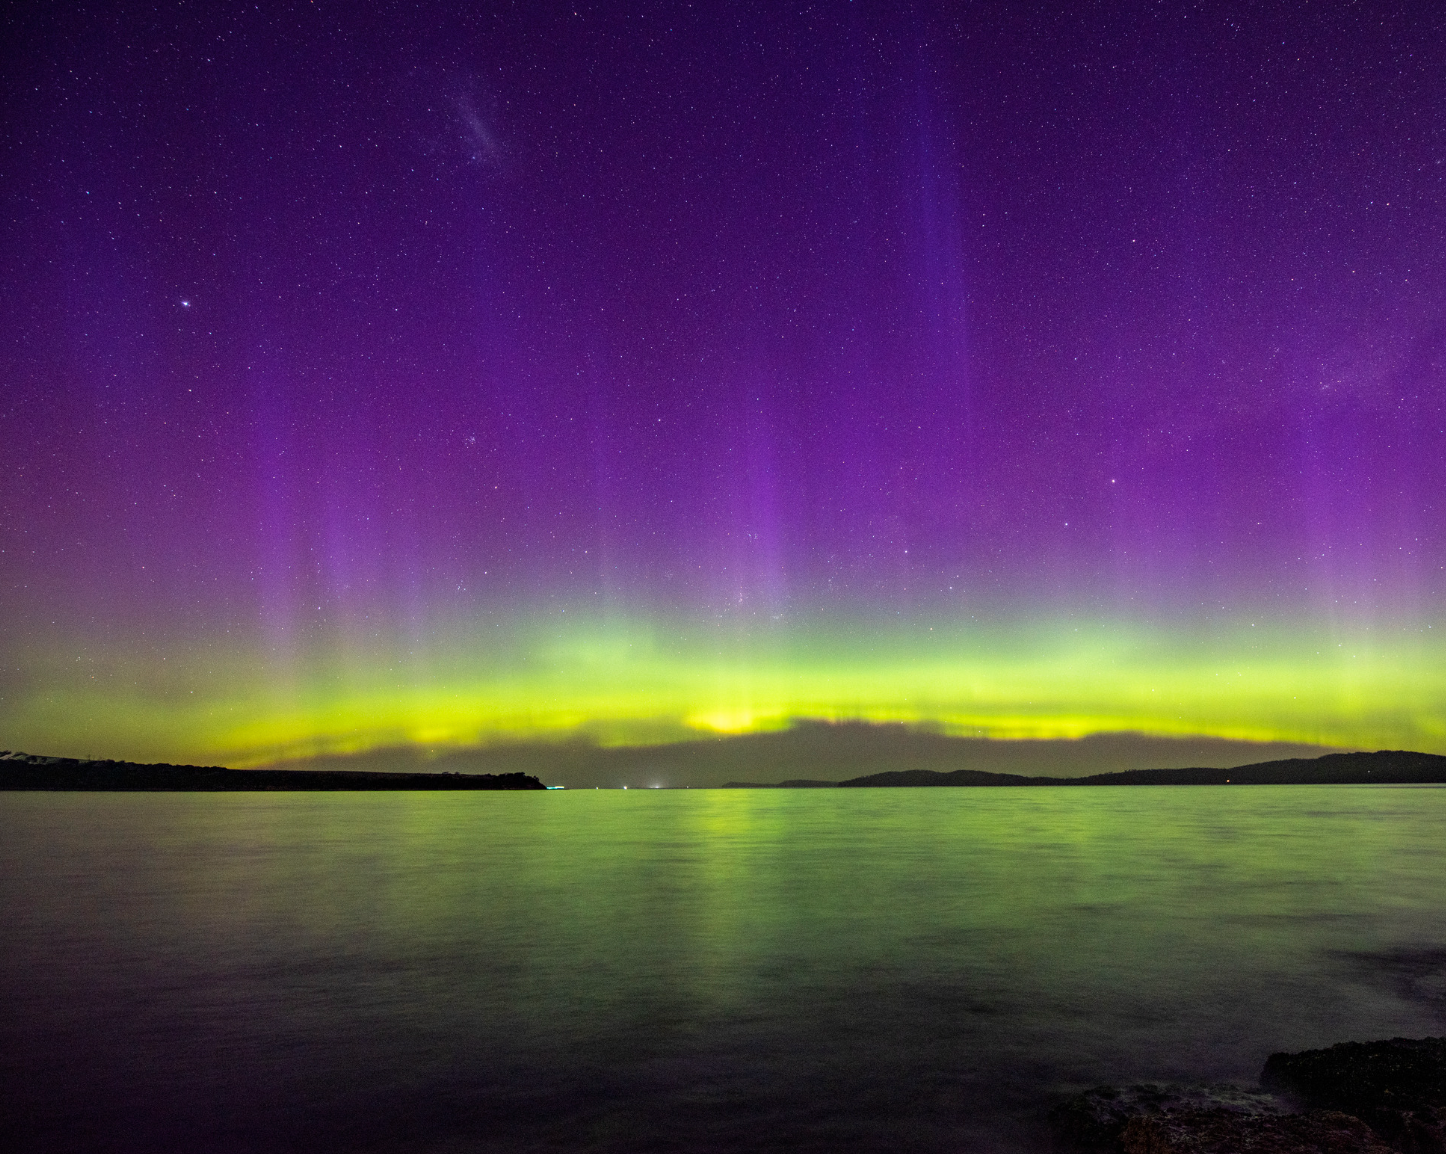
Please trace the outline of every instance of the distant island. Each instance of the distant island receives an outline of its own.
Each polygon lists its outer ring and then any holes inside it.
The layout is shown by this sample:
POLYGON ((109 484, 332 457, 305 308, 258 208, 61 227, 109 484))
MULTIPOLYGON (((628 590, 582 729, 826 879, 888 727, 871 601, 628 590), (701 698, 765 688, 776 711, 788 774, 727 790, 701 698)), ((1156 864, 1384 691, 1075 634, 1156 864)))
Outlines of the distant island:
POLYGON ((163 764, 141 764, 122 761, 48 757, 0 750, 0 790, 59 791, 199 791, 204 792, 267 791, 530 790, 547 789, 536 777, 519 772, 498 774, 290 770, 236 770, 223 767, 163 764))
POLYGON ((1406 751, 1380 751, 1329 754, 1316 758, 1291 758, 1228 768, 1141 769, 1067 778, 996 773, 963 769, 947 772, 919 769, 877 773, 835 782, 807 779, 787 781, 776 784, 729 782, 723 788, 875 787, 909 787, 1207 785, 1318 784, 1446 784, 1446 756, 1406 751))

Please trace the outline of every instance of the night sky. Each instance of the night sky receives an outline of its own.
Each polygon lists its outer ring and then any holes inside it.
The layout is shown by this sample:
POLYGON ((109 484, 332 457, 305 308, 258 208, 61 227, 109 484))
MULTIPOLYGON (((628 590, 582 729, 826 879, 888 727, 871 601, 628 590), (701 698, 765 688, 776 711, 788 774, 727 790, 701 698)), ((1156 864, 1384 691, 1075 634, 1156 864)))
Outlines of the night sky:
POLYGON ((20 5, 4 22, 0 156, 0 744, 33 752, 250 764, 314 753, 579 736, 615 744, 774 728, 799 717, 927 722, 959 734, 1046 739, 1118 731, 1446 751, 1446 9, 1385 4, 337 4, 20 5))

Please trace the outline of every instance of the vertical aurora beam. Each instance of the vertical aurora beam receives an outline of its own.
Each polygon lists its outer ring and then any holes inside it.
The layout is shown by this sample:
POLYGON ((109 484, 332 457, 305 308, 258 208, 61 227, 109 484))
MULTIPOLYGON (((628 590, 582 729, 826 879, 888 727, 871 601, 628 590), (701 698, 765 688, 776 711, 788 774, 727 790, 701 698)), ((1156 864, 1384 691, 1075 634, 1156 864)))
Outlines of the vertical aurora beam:
POLYGON ((1006 737, 1121 729, 1441 748, 1440 631, 1446 596, 1446 470, 1441 469, 1445 217, 1434 143, 1446 88, 1446 42, 1426 23, 1401 27, 1358 12, 1249 13, 1227 28, 1138 6, 1028 20, 1010 5, 749 14, 705 4, 662 19, 604 9, 503 13, 483 34, 467 7, 438 1, 386 19, 305 11, 283 36, 263 12, 139 16, 112 5, 24 13, 4 108, 0 324, 0 725, 7 743, 51 751, 251 762, 287 752, 590 734, 610 743, 777 727, 796 717, 899 719, 1006 737))

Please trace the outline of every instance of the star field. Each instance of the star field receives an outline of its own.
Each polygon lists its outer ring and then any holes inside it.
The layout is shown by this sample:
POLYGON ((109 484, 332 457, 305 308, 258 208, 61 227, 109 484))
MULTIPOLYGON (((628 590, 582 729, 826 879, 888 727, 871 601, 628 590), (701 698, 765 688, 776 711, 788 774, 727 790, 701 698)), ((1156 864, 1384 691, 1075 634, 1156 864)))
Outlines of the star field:
POLYGON ((1446 127, 1446 16, 1422 6, 1128 5, 1065 14, 1050 5, 337 5, 31 7, 5 18, 0 326, 0 721, 7 745, 56 753, 252 763, 315 752, 577 735, 624 742, 775 727, 799 717, 919 721, 999 737, 1067 737, 1114 730, 1446 751, 1446 467, 1446 127))

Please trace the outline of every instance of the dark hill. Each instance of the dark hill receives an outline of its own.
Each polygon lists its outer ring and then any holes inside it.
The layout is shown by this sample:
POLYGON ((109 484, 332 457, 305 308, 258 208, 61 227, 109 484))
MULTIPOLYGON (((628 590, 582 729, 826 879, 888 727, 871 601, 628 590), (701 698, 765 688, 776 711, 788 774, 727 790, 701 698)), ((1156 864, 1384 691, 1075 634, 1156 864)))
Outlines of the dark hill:
POLYGON ((1040 777, 960 769, 948 773, 922 769, 879 773, 841 781, 838 785, 847 787, 902 786, 915 787, 938 786, 1015 786, 1069 784, 1079 784, 1090 780, 1085 778, 1068 778, 1040 777))
POLYGON ((162 764, 140 764, 121 761, 56 758, 0 751, 0 790, 81 791, 215 791, 538 790, 547 788, 535 777, 521 773, 483 774, 281 770, 235 770, 223 767, 162 764))
POLYGON ((1379 751, 1331 754, 1316 758, 1292 758, 1229 768, 1143 769, 1070 778, 1034 777, 963 770, 946 773, 918 770, 880 773, 841 781, 840 787, 923 786, 1148 785, 1299 784, 1446 784, 1446 756, 1406 751, 1379 751))

